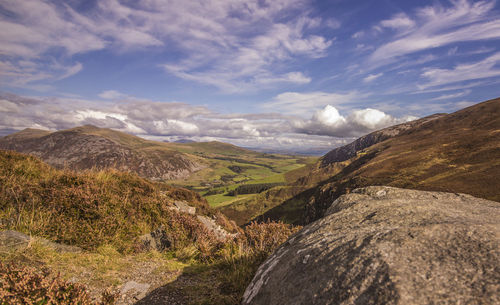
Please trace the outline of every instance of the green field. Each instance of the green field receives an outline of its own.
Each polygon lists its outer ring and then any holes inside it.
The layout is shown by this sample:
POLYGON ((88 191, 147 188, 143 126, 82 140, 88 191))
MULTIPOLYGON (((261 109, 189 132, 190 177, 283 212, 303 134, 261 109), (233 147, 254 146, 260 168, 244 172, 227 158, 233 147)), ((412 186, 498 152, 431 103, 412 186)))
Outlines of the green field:
POLYGON ((228 192, 234 190, 241 185, 252 184, 285 183, 293 176, 288 173, 299 170, 317 161, 317 157, 290 156, 284 155, 259 153, 224 143, 214 142, 208 143, 190 143, 184 144, 168 143, 169 148, 201 157, 206 163, 207 167, 184 179, 171 181, 171 184, 188 188, 201 193, 212 207, 222 207, 243 200, 251 198, 257 194, 249 194, 233 196, 229 196, 228 192), (212 193, 207 194, 210 190, 212 193))

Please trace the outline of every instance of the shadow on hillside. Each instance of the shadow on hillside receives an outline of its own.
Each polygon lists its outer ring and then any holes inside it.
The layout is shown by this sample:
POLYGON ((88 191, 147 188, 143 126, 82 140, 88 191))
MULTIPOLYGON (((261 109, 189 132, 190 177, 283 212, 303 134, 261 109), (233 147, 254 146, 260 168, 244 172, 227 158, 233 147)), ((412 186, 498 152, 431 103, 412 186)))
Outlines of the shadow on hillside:
POLYGON ((188 304, 189 302, 186 296, 186 292, 182 290, 184 286, 190 283, 190 278, 193 276, 188 274, 183 273, 174 281, 158 288, 157 288, 150 292, 143 298, 135 303, 135 305, 164 305, 162 304, 181 305, 188 304))

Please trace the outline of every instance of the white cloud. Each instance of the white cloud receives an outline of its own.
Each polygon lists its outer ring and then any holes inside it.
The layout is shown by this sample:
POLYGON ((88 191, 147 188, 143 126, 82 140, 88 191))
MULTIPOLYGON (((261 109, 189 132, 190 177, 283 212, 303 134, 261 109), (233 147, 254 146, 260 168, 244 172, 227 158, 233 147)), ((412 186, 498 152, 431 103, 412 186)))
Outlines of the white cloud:
POLYGON ((448 56, 452 56, 456 54, 458 50, 458 47, 452 47, 454 48, 450 48, 447 53, 448 56))
POLYGON ((425 69, 421 76, 427 79, 428 83, 418 86, 423 89, 430 87, 445 85, 446 84, 491 77, 500 76, 500 67, 498 67, 498 63, 500 63, 500 52, 498 52, 478 62, 456 65, 453 69, 430 68, 425 69))
POLYGON ((399 13, 391 18, 391 19, 384 20, 379 23, 383 27, 390 28, 398 30, 405 30, 409 28, 411 28, 415 26, 415 22, 411 19, 405 14, 403 13, 399 13))
POLYGON ((112 100, 116 99, 120 99, 126 97, 127 95, 117 91, 113 90, 106 90, 97 95, 104 99, 110 99, 112 100))
POLYGON ((355 32, 351 37, 354 39, 357 39, 362 38, 365 34, 365 32, 363 31, 357 31, 359 32, 355 32))
POLYGON ((464 91, 453 94, 448 94, 439 96, 431 99, 431 101, 440 100, 448 100, 457 98, 469 95, 471 92, 471 90, 464 90, 464 91))
MULTIPOLYGON (((495 1, 484 1, 470 2, 466 0, 458 0, 452 2, 453 6, 449 8, 444 8, 438 5, 425 7, 417 11, 414 27, 403 35, 396 36, 396 39, 377 48, 373 53, 370 58, 371 63, 375 65, 387 64, 402 56, 420 51, 444 46, 458 42, 486 40, 496 39, 500 38, 500 19, 489 13, 494 9, 495 1)), ((402 18, 399 23, 405 23, 402 18)), ((398 20, 397 15, 394 20, 398 20)))
POLYGON ((344 93, 330 93, 317 91, 319 92, 308 92, 304 93, 294 92, 285 92, 278 95, 269 102, 262 104, 262 108, 269 109, 283 113, 287 113, 303 115, 308 114, 321 107, 325 107, 327 105, 333 105, 338 106, 351 103, 359 100, 365 97, 365 96, 355 91, 344 93))
POLYGON ((340 126, 346 123, 346 119, 342 116, 340 114, 336 108, 330 105, 326 105, 324 109, 320 110, 317 111, 314 115, 312 120, 318 122, 323 125, 333 127, 340 126))
POLYGON ((131 3, 115 0, 102 0, 85 10, 76 11, 70 2, 61 5, 35 0, 7 0, 1 2, 0 7, 8 13, 0 15, 0 54, 7 57, 7 61, 17 69, 22 69, 16 62, 27 59, 38 63, 36 69, 30 72, 30 78, 18 76, 23 81, 9 80, 10 86, 27 86, 37 82, 59 80, 79 72, 82 67, 79 63, 65 64, 69 68, 56 75, 47 71, 47 64, 52 58, 50 53, 56 49, 64 54, 62 58, 91 51, 106 49, 119 52, 148 48, 175 48, 186 57, 175 62, 165 62, 164 69, 178 77, 211 85, 231 92, 251 89, 264 82, 271 84, 287 83, 304 84, 311 80, 299 71, 289 71, 282 63, 300 57, 318 58, 324 55, 333 41, 313 33, 319 27, 339 27, 339 22, 334 19, 311 18, 305 12, 292 21, 279 21, 284 14, 306 11, 309 4, 307 0, 277 0, 264 3, 259 0, 236 1, 200 0, 185 1, 181 0, 165 1, 151 0, 131 3))
POLYGON ((66 68, 66 72, 62 75, 56 78, 59 80, 61 80, 72 76, 78 73, 83 69, 83 65, 81 63, 77 62, 74 65, 66 68))
POLYGON ((375 109, 367 108, 367 109, 355 111, 350 115, 349 120, 354 123, 358 125, 362 126, 370 130, 373 130, 381 127, 382 126, 388 126, 393 124, 394 119, 390 116, 381 111, 375 109))
POLYGON ((465 84, 453 85, 448 86, 428 87, 430 88, 420 86, 418 91, 411 92, 410 94, 417 94, 428 93, 439 92, 454 91, 466 89, 471 88, 486 86, 495 85, 500 83, 500 80, 482 80, 480 81, 476 81, 465 84))
POLYGON ((299 72, 291 72, 283 75, 271 76, 264 76, 260 77, 260 75, 256 80, 257 83, 266 84, 281 82, 293 83, 298 84, 306 84, 311 82, 311 78, 304 75, 303 73, 299 72))
POLYGON ((395 118, 379 110, 370 108, 354 111, 346 117, 341 115, 337 109, 330 105, 328 105, 315 113, 310 120, 294 120, 291 125, 295 128, 296 132, 317 135, 324 135, 336 137, 357 137, 375 130, 416 119, 416 117, 408 116, 400 118, 395 118))
POLYGON ((376 74, 371 74, 367 76, 363 79, 363 82, 367 83, 371 82, 375 80, 383 75, 383 73, 380 73, 376 74))
POLYGON ((259 34, 248 37, 230 35, 232 44, 226 45, 208 46, 212 51, 209 56, 211 64, 206 68, 206 47, 201 48, 197 45, 186 47, 189 57, 181 62, 162 64, 166 71, 178 77, 214 86, 228 92, 235 92, 251 90, 256 88, 263 89, 259 84, 291 83, 300 84, 310 83, 311 79, 299 71, 281 72, 284 68, 272 69, 278 64, 289 61, 296 57, 303 56, 313 58, 321 57, 326 55, 326 51, 331 45, 333 41, 317 35, 306 35, 305 31, 319 26, 315 18, 303 17, 288 23, 275 23, 263 28, 258 24, 244 24, 246 31, 248 31, 247 27, 261 29, 259 34))
POLYGON ((52 86, 46 85, 36 84, 40 81, 52 81, 64 79, 76 74, 82 70, 83 66, 81 63, 77 62, 75 64, 69 65, 62 64, 56 61, 41 61, 27 60, 5 59, 4 61, 0 60, 0 78, 5 86, 20 88, 28 88, 42 91, 46 91, 52 89, 52 86))

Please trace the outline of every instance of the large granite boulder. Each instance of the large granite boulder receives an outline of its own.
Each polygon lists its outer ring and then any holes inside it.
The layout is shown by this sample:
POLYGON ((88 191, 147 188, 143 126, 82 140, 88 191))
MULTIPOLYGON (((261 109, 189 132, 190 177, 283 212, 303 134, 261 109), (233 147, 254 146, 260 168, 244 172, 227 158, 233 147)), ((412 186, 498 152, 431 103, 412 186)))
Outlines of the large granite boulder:
POLYGON ((428 192, 376 186, 358 189, 337 199, 328 210, 325 217, 305 227, 276 250, 260 267, 244 294, 243 304, 500 304, 500 203, 476 198, 468 195, 437 192, 428 192))

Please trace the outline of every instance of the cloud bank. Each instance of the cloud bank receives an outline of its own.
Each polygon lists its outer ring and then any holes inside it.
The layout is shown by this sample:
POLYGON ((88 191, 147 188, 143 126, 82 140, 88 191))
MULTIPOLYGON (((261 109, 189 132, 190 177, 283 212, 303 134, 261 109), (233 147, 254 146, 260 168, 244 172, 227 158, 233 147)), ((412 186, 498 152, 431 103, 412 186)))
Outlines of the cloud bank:
MULTIPOLYGON (((217 113, 205 107, 178 102, 163 102, 135 99, 130 99, 108 102, 93 101, 63 98, 33 98, 4 93, 0 98, 0 130, 8 131, 32 128, 59 130, 87 124, 114 129, 151 139, 172 141, 182 138, 189 138, 199 141, 218 140, 248 147, 265 148, 272 150, 285 149, 291 151, 301 151, 304 147, 327 150, 351 140, 368 132, 405 121, 411 118, 395 118, 379 110, 369 109, 356 110, 344 116, 333 105, 327 105, 313 114, 309 119, 300 116, 274 113, 246 114, 225 114, 217 113)), ((105 98, 119 96, 116 91, 108 91, 103 94, 105 98)))

